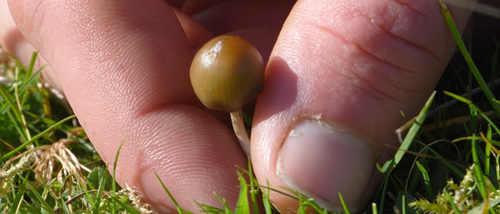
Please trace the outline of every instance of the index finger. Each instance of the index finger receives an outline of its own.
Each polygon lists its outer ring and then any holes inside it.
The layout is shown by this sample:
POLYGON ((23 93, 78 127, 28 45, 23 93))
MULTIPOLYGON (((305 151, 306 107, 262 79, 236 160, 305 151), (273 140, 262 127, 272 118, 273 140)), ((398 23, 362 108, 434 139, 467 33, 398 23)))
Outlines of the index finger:
POLYGON ((246 160, 231 131, 221 122, 201 109, 190 84, 188 72, 193 53, 187 38, 175 14, 165 2, 160 0, 136 1, 132 0, 118 1, 96 1, 68 0, 56 1, 10 0, 9 6, 20 31, 46 59, 55 72, 71 106, 90 139, 104 161, 112 164, 120 143, 125 141, 117 165, 116 178, 119 183, 136 186, 146 201, 152 204, 157 211, 168 212, 173 206, 154 174, 158 173, 169 190, 183 207, 190 210, 199 209, 193 199, 200 203, 215 205, 220 204, 213 195, 214 191, 234 206, 238 193, 237 166, 246 166, 246 160))

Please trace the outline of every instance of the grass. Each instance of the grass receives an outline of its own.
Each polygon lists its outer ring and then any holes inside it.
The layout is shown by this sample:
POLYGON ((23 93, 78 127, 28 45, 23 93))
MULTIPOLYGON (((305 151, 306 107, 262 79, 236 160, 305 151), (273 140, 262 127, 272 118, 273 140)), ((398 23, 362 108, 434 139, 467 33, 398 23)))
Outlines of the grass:
MULTIPOLYGON (((498 77, 500 69, 498 65, 500 48, 499 40, 491 39, 492 51, 484 54, 471 42, 464 43, 457 32, 447 9, 443 4, 443 14, 457 42, 460 51, 452 59, 436 91, 429 98, 419 115, 396 131, 401 137, 401 145, 394 158, 378 166, 385 175, 384 181, 365 209, 367 213, 500 213, 500 148, 499 110, 500 102, 495 97, 497 86, 488 82, 494 82, 498 77), (474 58, 475 54, 483 56, 474 58)), ((36 57, 36 52, 30 64, 25 66, 14 59, 0 54, 0 75, 7 77, 0 86, 0 213, 152 213, 149 205, 143 203, 132 186, 118 187, 114 180, 114 168, 111 174, 93 148, 82 129, 78 125, 64 101, 51 93, 38 76, 40 70, 33 70, 36 57)), ((210 213, 249 213, 261 205, 264 213, 279 213, 271 205, 268 196, 272 190, 293 198, 300 202, 299 213, 313 212, 329 213, 315 204, 314 200, 291 190, 269 188, 256 182, 250 164, 247 170, 241 169, 239 176, 241 193, 235 210, 231 209, 224 199, 214 195, 222 204, 218 207, 199 204, 200 210, 210 213)), ((165 194, 169 196, 176 206, 179 213, 192 213, 179 206, 164 185, 165 194)), ((345 213, 349 213, 349 208, 344 205, 345 213)))

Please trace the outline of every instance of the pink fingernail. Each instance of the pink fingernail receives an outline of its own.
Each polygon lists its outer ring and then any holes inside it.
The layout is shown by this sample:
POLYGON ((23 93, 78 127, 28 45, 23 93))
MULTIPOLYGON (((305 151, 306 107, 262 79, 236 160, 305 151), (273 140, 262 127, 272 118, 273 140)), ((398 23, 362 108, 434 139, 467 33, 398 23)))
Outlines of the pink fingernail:
POLYGON ((371 179, 375 166, 374 152, 365 141, 348 131, 315 118, 306 118, 297 122, 289 133, 280 151, 277 166, 277 174, 287 185, 309 197, 313 198, 317 204, 333 212, 343 211, 339 196, 340 192, 351 213, 355 212, 369 195, 365 195, 365 191, 371 179))

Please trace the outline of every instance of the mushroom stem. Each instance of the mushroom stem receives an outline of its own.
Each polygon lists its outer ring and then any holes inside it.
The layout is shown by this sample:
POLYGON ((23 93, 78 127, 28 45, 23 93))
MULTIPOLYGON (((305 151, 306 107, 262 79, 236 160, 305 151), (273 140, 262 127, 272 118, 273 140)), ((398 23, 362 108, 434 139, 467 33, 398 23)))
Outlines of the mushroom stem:
POLYGON ((242 115, 242 111, 240 110, 238 111, 230 112, 233 129, 236 135, 241 146, 248 158, 250 158, 250 140, 245 128, 242 115))

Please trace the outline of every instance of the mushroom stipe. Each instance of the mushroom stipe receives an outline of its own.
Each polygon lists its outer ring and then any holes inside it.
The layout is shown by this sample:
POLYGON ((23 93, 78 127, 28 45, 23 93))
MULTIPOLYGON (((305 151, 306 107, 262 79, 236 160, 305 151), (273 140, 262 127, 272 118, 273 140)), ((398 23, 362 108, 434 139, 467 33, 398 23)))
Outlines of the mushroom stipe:
POLYGON ((262 92, 264 84, 264 66, 262 57, 257 49, 252 45, 243 39, 238 37, 233 36, 223 35, 214 38, 201 47, 194 57, 190 70, 190 79, 195 93, 199 100, 209 109, 226 111, 230 113, 234 131, 246 155, 250 158, 250 141, 243 122, 241 109, 252 99, 262 92))

